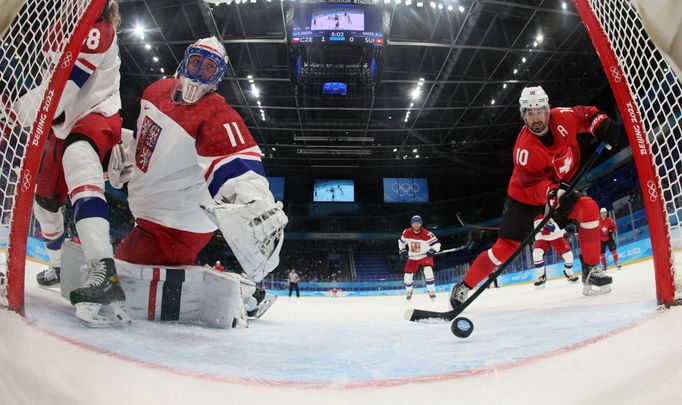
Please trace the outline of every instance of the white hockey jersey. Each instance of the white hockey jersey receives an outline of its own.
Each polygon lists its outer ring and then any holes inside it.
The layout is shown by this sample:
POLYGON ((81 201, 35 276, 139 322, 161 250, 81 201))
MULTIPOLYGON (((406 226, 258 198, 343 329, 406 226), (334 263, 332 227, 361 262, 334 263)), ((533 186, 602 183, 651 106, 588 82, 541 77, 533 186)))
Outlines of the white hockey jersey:
POLYGON ((417 260, 425 257, 427 251, 432 249, 437 252, 441 250, 441 244, 435 235, 431 232, 424 228, 421 228, 420 232, 416 233, 412 228, 408 228, 403 231, 398 242, 399 250, 408 249, 408 258, 417 260))
MULTIPOLYGON (((564 237, 565 233, 565 230, 559 227, 557 223, 552 219, 550 219, 543 228, 542 230, 535 235, 535 240, 543 240, 552 241, 564 237)), ((542 218, 539 218, 534 220, 534 227, 537 227, 540 222, 541 222, 542 218)))
MULTIPOLYGON (((105 19, 95 23, 89 32, 77 57, 62 94, 55 114, 52 128, 56 136, 62 140, 67 137, 78 120, 91 113, 97 113, 109 118, 121 109, 121 102, 119 90, 120 84, 120 58, 115 29, 109 21, 105 19)), ((14 107, 20 122, 29 122, 36 113, 47 83, 43 83, 20 98, 14 107)), ((44 51, 49 55, 50 49, 44 51)))
POLYGON ((136 218, 142 218, 171 228, 198 233, 212 232, 217 228, 200 207, 201 203, 214 198, 224 198, 230 202, 247 202, 259 199, 273 199, 268 187, 261 161, 261 152, 240 116, 218 93, 210 93, 194 104, 179 104, 172 101, 171 96, 176 78, 170 78, 157 81, 146 88, 142 96, 140 113, 137 123, 135 144, 128 148, 128 155, 134 154, 134 167, 132 177, 128 185, 130 210, 136 218))

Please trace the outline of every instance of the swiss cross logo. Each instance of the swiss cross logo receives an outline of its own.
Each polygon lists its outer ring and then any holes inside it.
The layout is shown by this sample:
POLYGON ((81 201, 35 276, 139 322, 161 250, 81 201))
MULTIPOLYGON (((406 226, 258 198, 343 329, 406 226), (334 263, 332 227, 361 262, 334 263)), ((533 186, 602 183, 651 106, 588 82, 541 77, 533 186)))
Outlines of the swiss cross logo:
POLYGON ((414 253, 420 253, 421 249, 421 244, 418 242, 410 242, 410 251, 414 253))
POLYGON ((553 163, 554 168, 556 174, 558 178, 563 179, 570 172, 573 167, 574 160, 572 152, 569 148, 566 153, 562 156, 558 157, 555 156, 553 163))
POLYGON ((148 169, 150 161, 162 129, 159 125, 154 122, 149 116, 145 116, 139 133, 139 137, 136 150, 136 166, 141 170, 146 173, 148 169))

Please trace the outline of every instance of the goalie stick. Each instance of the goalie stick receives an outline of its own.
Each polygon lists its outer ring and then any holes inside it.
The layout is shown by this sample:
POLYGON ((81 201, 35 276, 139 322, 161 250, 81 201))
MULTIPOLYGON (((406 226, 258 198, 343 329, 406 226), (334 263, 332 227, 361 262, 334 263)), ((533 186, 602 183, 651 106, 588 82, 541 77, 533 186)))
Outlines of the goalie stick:
POLYGON ((485 230, 500 231, 500 227, 491 227, 472 224, 470 224, 463 219, 461 212, 457 212, 456 215, 457 220, 458 220, 462 227, 468 228, 470 229, 485 230))
MULTIPOLYGON (((479 296, 487 289, 490 285, 513 261, 534 238, 537 233, 543 228, 556 211, 558 207, 550 210, 533 230, 526 237, 508 259, 503 262, 483 283, 465 302, 453 309, 445 312, 423 310, 417 309, 408 309, 405 314, 406 319, 414 322, 426 319, 438 319, 448 321, 452 321, 459 315, 479 296)), ((601 142, 588 161, 573 178, 570 182, 565 194, 568 194, 573 191, 580 180, 592 166, 602 152, 606 148, 611 149, 609 145, 604 142, 601 142)))

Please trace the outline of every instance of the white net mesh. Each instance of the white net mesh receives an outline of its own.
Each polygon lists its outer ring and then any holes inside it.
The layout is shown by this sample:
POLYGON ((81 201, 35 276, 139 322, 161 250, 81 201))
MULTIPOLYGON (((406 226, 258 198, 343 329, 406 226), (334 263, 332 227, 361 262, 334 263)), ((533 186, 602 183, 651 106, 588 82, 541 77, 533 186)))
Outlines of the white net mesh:
MULTIPOLYGON (((676 76, 677 65, 669 63, 654 43, 637 11, 629 0, 589 0, 590 7, 598 20, 622 69, 625 80, 640 115, 660 183, 670 235, 670 243, 673 250, 682 248, 682 82, 682 78, 676 76)), ((682 270, 678 251, 678 260, 672 255, 676 294, 678 298, 682 292, 682 270)), ((667 29, 672 27, 658 27, 654 26, 649 27, 667 29)))
MULTIPOLYGON (((20 176, 27 155, 29 141, 37 146, 39 137, 47 137, 48 128, 33 128, 38 116, 41 122, 49 121, 52 117, 46 117, 46 107, 39 111, 50 81, 56 71, 61 68, 58 64, 79 22, 92 0, 4 0, 0 12, 0 200, 0 249, 4 250, 13 245, 8 235, 13 226, 26 226, 27 218, 14 218, 17 192, 33 194, 33 190, 25 184, 19 184, 19 177, 26 183, 27 176, 20 176)), ((1 254, 0 272, 6 272, 6 255, 1 254)))

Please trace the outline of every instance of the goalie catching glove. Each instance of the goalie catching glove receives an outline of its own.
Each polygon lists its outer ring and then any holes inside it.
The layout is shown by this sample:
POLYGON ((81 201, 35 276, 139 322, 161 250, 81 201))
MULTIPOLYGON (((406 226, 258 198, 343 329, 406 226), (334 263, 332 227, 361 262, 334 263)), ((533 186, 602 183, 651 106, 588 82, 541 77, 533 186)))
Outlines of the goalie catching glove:
POLYGON ((283 230, 289 220, 282 209, 282 203, 269 200, 257 200, 244 204, 211 201, 202 204, 202 208, 216 224, 220 229, 225 239, 249 278, 256 282, 260 281, 279 264, 279 255, 283 241, 283 230))

